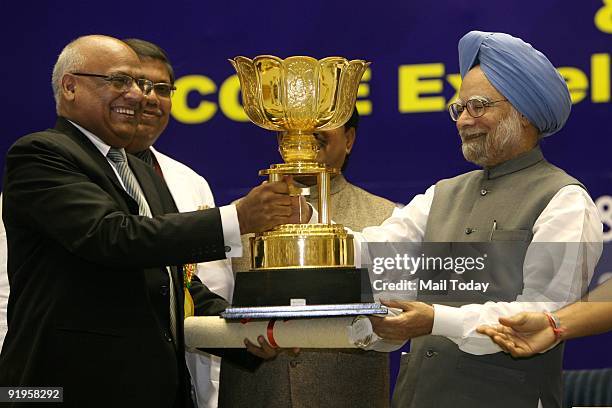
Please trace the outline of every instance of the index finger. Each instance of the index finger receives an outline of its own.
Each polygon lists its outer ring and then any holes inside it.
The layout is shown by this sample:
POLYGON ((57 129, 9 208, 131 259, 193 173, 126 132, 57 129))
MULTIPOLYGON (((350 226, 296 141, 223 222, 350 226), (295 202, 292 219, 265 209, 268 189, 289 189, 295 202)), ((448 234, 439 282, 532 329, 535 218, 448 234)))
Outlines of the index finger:
POLYGON ((482 325, 482 326, 477 327, 477 332, 491 337, 499 334, 499 331, 494 328, 494 327, 486 325, 482 325))
POLYGON ((275 193, 285 194, 289 192, 289 188, 287 182, 285 181, 272 181, 274 182, 270 182, 266 183, 264 187, 275 193))
POLYGON ((381 329, 387 328, 389 326, 393 326, 396 320, 398 320, 398 316, 385 316, 381 318, 380 317, 368 316, 369 319, 372 325, 373 331, 377 332, 381 329))
POLYGON ((380 303, 390 308, 393 308, 400 309, 403 311, 409 310, 410 308, 410 302, 405 301, 393 300, 386 300, 380 299, 380 303))

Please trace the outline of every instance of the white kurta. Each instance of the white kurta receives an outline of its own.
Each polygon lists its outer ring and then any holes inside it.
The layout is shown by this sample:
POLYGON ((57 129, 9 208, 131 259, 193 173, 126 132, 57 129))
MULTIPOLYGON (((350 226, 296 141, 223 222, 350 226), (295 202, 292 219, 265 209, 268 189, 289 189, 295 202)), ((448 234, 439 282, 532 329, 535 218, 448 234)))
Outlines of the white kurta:
MULTIPOLYGON (((483 304, 471 304, 456 308, 442 305, 434 305, 435 310, 432 334, 445 336, 457 344, 462 351, 479 355, 499 352, 500 348, 487 337, 476 332, 477 326, 485 324, 497 324, 500 316, 510 316, 523 311, 553 311, 580 299, 584 272, 591 278, 602 251, 603 228, 597 208, 586 191, 579 186, 570 185, 560 189, 537 219, 533 227, 532 243, 568 243, 572 251, 567 251, 563 258, 563 265, 552 278, 548 267, 538 255, 537 251, 527 251, 523 268, 523 291, 514 302, 487 302, 483 304), (574 249, 579 246, 573 243, 582 243, 580 252, 574 249)), ((361 242, 419 242, 423 241, 436 186, 432 186, 424 194, 418 195, 405 207, 395 210, 392 216, 379 226, 366 228, 360 233, 355 233, 356 256, 361 255, 361 242)))

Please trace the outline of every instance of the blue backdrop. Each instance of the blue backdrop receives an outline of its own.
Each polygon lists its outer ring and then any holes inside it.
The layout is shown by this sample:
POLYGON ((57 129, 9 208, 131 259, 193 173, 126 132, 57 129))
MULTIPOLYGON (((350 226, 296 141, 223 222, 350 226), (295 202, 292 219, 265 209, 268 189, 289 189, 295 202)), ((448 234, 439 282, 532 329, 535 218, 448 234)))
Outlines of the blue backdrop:
MULTIPOLYGON (((1 165, 7 148, 21 135, 53 126, 56 117, 50 83, 52 66, 64 45, 80 35, 98 33, 124 38, 139 37, 159 44, 168 51, 177 73, 179 90, 174 97, 173 117, 157 148, 187 164, 208 179, 220 205, 230 202, 261 181, 256 171, 279 161, 274 135, 249 123, 240 106, 238 82, 227 59, 239 55, 251 57, 265 53, 279 56, 310 55, 318 58, 334 55, 373 61, 361 84, 358 105, 362 118, 347 177, 354 183, 403 204, 441 178, 453 176, 472 169, 460 153, 460 140, 445 108, 458 87, 457 40, 469 30, 502 31, 521 37, 546 54, 567 79, 575 106, 564 130, 543 142, 543 151, 548 159, 582 181, 600 207, 607 242, 612 240, 612 215, 611 106, 612 1, 532 0, 497 1, 361 2, 337 2, 314 0, 307 2, 265 2, 243 1, 222 2, 153 0, 148 2, 40 1, 2 2, 0 33, 3 55, 1 67, 3 122, 0 141, 1 165)), ((612 367, 612 355, 609 351, 612 333, 568 342, 565 368, 612 367)), ((612 250, 607 244, 597 277, 612 270, 612 250)))

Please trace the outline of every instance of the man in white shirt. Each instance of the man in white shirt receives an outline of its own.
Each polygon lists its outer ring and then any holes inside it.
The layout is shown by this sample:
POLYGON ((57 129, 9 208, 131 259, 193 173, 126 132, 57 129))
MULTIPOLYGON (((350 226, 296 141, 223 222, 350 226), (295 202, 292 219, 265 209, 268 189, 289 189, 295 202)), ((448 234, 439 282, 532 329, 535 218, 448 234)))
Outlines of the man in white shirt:
MULTIPOLYGON (((163 49, 152 43, 138 39, 123 40, 139 55, 143 76, 154 83, 153 91, 144 97, 144 108, 135 138, 130 145, 126 146, 126 150, 154 167, 165 181, 180 213, 215 207, 214 197, 207 181, 189 167, 155 150, 153 145, 167 126, 172 105, 171 94, 174 87, 174 72, 167 55, 163 49)), ((192 382, 194 399, 198 408, 217 406, 219 382, 220 358, 206 353, 194 351, 186 353, 186 359, 192 382)), ((211 261, 196 264, 195 273, 210 290, 230 301, 233 293, 234 280, 230 260, 211 261)))

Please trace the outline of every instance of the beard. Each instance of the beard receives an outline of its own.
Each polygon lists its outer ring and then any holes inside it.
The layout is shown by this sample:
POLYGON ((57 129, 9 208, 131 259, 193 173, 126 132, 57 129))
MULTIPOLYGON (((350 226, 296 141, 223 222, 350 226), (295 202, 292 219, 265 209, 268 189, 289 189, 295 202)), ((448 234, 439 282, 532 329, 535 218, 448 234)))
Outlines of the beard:
POLYGON ((509 152, 508 147, 518 144, 521 133, 521 126, 520 115, 517 110, 512 108, 506 117, 501 120, 493 131, 489 133, 481 129, 475 128, 460 130, 459 133, 462 139, 462 152, 466 160, 479 166, 484 167, 493 163, 500 163, 509 152))

